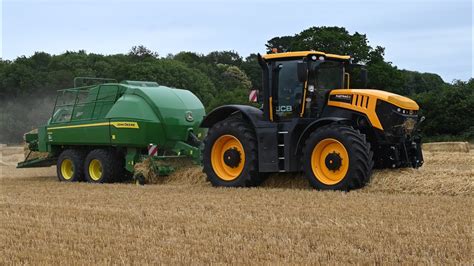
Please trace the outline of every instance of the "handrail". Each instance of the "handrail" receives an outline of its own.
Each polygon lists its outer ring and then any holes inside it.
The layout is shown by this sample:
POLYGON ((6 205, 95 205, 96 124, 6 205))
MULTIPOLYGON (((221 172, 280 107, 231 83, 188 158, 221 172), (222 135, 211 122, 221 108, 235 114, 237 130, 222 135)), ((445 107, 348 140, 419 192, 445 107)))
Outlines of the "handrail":
POLYGON ((61 89, 57 90, 57 92, 61 92, 68 91, 74 92, 82 90, 90 89, 97 86, 98 85, 87 85, 89 86, 84 86, 71 88, 61 89))
POLYGON ((68 121, 62 121, 59 123, 67 123, 72 121, 87 120, 95 120, 94 115, 97 110, 97 105, 100 104, 115 103, 118 98, 119 87, 115 85, 115 92, 113 98, 108 100, 105 98, 99 97, 103 87, 99 85, 94 99, 87 101, 79 103, 79 98, 78 98, 80 90, 73 90, 75 89, 67 90, 63 90, 62 93, 64 96, 64 93, 74 93, 74 100, 70 103, 62 104, 58 104, 59 95, 57 95, 56 100, 51 118, 51 123, 58 123, 53 121, 54 114, 57 109, 62 108, 71 108, 71 116, 68 121), (80 120, 74 118, 75 111, 77 107, 83 107, 87 105, 91 105, 92 111, 90 115, 87 119, 78 119, 80 120))
POLYGON ((75 77, 74 80, 74 88, 77 88, 77 82, 78 80, 82 81, 86 80, 90 80, 107 81, 111 81, 117 83, 119 82, 115 79, 109 78, 103 78, 87 77, 75 77))

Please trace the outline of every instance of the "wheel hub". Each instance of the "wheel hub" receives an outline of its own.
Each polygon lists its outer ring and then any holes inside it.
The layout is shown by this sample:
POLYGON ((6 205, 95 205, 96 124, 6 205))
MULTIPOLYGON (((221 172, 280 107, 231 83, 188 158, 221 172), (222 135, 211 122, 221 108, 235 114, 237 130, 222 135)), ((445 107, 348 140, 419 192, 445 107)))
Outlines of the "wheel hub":
POLYGON ((333 152, 327 155, 325 159, 325 164, 328 169, 332 171, 336 171, 340 169, 342 163, 342 159, 339 153, 336 153, 334 150, 333 152))
POLYGON ((226 165, 232 168, 235 168, 240 164, 241 160, 241 155, 239 151, 234 147, 232 147, 224 152, 223 160, 226 165))

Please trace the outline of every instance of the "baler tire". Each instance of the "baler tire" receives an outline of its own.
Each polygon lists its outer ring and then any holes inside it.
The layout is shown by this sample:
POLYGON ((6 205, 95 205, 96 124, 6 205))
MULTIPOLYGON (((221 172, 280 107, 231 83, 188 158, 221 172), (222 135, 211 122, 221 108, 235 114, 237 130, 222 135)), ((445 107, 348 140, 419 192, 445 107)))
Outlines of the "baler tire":
MULTIPOLYGON (((210 128, 204 141, 203 156, 203 172, 206 173, 208 181, 210 181, 213 186, 220 187, 250 187, 260 185, 264 179, 258 172, 258 147, 256 137, 253 129, 247 122, 240 118, 236 117, 231 117, 215 124, 210 128), (232 176, 227 180, 219 176, 213 166, 212 157, 213 147, 219 139, 228 136, 229 136, 233 143, 237 143, 242 147, 243 151, 239 151, 238 164, 242 163, 242 158, 240 158, 243 152, 244 158, 243 167, 236 177, 232 176)), ((223 166, 226 170, 228 166, 223 166)), ((241 167, 240 165, 235 167, 241 167)))
POLYGON ((120 175, 122 169, 121 162, 118 157, 115 151, 110 149, 97 149, 90 151, 86 158, 83 167, 85 174, 86 181, 92 183, 109 183, 115 181, 120 175), (92 168, 96 168, 101 170, 96 172, 92 168), (99 164, 99 166, 95 165, 99 164), (93 164, 93 166, 90 165, 93 164))
POLYGON ((366 139, 365 135, 349 126, 335 124, 331 124, 318 129, 309 136, 303 149, 302 163, 304 172, 306 177, 313 188, 321 190, 337 190, 348 191, 363 187, 370 181, 373 165, 373 153, 366 139), (334 156, 336 156, 337 166, 332 165, 334 156), (349 164, 344 166, 344 160, 348 160, 349 164), (323 166, 321 161, 323 156, 325 161, 323 166), (338 167, 337 169, 330 169, 330 167, 338 167), (319 177, 315 174, 319 172, 319 177), (328 145, 332 145, 330 149, 328 145), (343 153, 341 157, 339 153, 343 153), (325 173, 329 176, 328 178, 325 173))
POLYGON ((57 162, 57 174, 59 181, 64 182, 74 182, 83 181, 84 179, 83 163, 84 163, 85 154, 82 150, 68 149, 62 152, 59 156, 57 162))

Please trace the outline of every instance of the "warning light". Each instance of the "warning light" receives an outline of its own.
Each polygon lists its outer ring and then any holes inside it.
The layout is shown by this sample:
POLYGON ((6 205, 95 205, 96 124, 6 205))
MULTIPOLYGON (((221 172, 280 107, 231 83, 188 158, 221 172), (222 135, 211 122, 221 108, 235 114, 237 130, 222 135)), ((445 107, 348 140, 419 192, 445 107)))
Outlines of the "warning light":
POLYGON ((272 48, 272 53, 278 53, 278 49, 276 48, 272 48))

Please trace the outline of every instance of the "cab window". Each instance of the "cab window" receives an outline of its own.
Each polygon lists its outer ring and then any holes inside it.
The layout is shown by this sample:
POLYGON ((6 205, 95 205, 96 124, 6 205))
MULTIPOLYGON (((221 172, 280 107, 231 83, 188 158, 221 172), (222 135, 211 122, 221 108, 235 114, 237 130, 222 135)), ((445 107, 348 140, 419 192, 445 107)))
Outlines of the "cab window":
POLYGON ((289 119, 298 115, 301 109, 301 104, 303 88, 304 84, 298 80, 297 71, 297 63, 296 59, 291 61, 280 61, 276 62, 275 66, 279 67, 278 82, 278 96, 274 106, 275 110, 275 113, 281 121, 282 120, 289 119))

